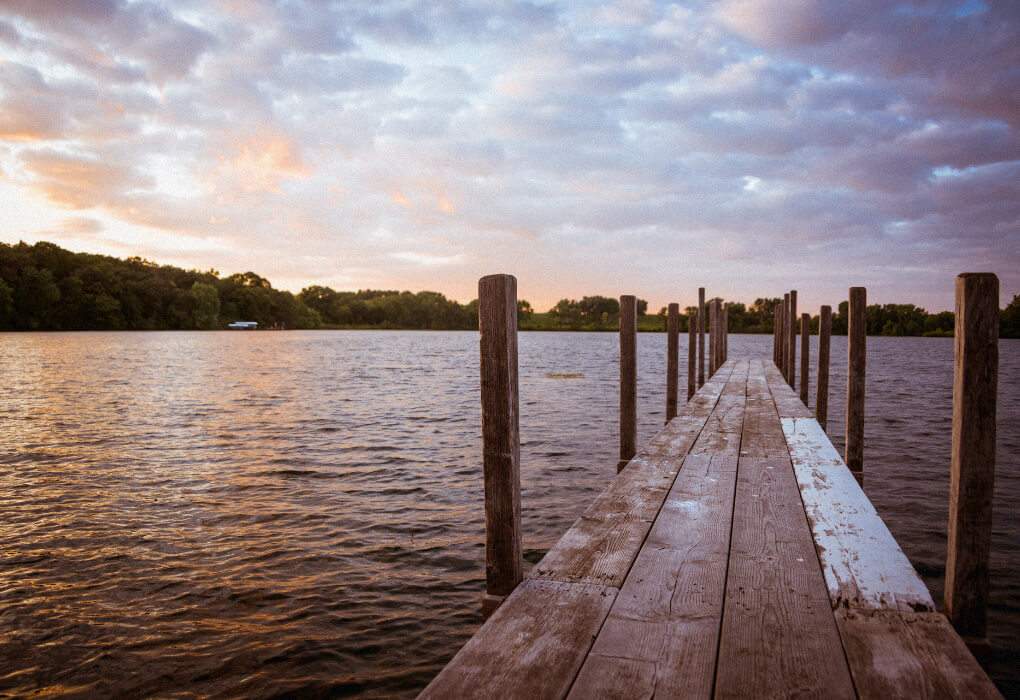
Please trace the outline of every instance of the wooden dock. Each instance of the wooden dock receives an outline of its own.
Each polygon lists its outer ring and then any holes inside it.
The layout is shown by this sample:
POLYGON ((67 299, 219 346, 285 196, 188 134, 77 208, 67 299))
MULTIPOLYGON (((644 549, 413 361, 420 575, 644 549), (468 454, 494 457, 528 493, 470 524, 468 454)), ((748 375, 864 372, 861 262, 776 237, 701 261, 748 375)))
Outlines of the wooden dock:
POLYGON ((423 692, 422 698, 610 698, 809 697, 844 698, 1001 697, 945 616, 936 611, 931 596, 818 423, 770 359, 727 360, 650 443, 638 453, 423 692))

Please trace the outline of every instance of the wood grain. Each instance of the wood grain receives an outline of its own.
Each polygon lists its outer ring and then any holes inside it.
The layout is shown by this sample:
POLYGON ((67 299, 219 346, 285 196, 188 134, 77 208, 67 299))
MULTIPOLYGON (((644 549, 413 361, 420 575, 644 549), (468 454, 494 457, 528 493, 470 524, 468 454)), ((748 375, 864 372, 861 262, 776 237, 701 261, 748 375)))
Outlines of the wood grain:
POLYGON ((820 310, 819 337, 818 363, 817 368, 815 416, 824 431, 827 425, 827 418, 831 329, 831 306, 823 305, 820 310))
POLYGON ((851 471, 861 475, 863 470, 864 433, 866 346, 866 290, 862 287, 852 287, 849 294, 848 361, 847 380, 845 461, 851 471))
POLYGON ((812 419, 784 418, 781 422, 805 510, 811 529, 833 608, 911 611, 933 611, 935 607, 931 595, 873 506, 816 421, 812 419))
POLYGON ((945 617, 939 613, 909 613, 844 610, 836 613, 837 624, 859 697, 878 700, 890 698, 931 698, 986 699, 1002 697, 945 617))
POLYGON ((787 364, 786 371, 787 379, 791 388, 796 390, 796 360, 797 352, 796 347, 797 325, 797 290, 791 290, 789 294, 789 301, 787 325, 788 341, 788 353, 786 359, 787 364))
MULTIPOLYGON (((825 695, 831 698, 855 697, 809 527, 800 500, 796 480, 789 459, 758 459, 743 456, 739 458, 726 594, 715 687, 716 697, 787 697, 791 695, 825 695)), ((774 406, 765 401, 747 409, 764 413, 758 424, 759 431, 783 434, 774 406)))
POLYGON ((491 596, 506 596, 521 581, 523 574, 523 561, 521 537, 520 461, 516 278, 511 275, 489 275, 479 281, 479 316, 484 495, 486 530, 486 593, 491 596))
POLYGON ((801 344, 800 379, 800 400, 806 406, 808 406, 810 353, 810 314, 802 312, 800 320, 801 344))
POLYGON ((619 339, 620 343, 620 454, 617 468, 619 472, 636 453, 637 412, 636 403, 637 362, 636 345, 636 298, 632 295, 622 295, 620 299, 619 339))
POLYGON ((525 580, 425 689, 419 697, 440 700, 455 698, 500 698, 528 700, 565 697, 616 597, 616 589, 603 586, 545 581, 525 580))
POLYGON ((985 636, 989 581, 989 560, 995 467, 999 315, 998 307, 999 281, 993 273, 966 273, 958 276, 956 284, 956 305, 954 387, 949 526, 945 595, 946 614, 961 634, 979 638, 985 636))
POLYGON ((665 420, 667 423, 676 416, 678 403, 679 359, 679 303, 669 303, 667 314, 667 357, 666 404, 666 416, 665 420))

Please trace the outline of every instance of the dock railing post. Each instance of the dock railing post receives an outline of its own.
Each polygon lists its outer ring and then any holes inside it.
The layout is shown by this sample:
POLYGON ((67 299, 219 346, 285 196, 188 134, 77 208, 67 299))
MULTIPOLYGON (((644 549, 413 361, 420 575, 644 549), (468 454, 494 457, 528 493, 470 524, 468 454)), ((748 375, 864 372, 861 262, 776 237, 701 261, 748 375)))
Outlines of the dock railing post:
POLYGON ((954 373, 950 503, 944 609, 960 636, 981 640, 986 637, 986 612, 989 588, 989 561, 995 464, 999 315, 999 279, 992 273, 965 273, 957 276, 955 307, 954 373))
POLYGON ((823 305, 820 310, 819 341, 816 392, 816 406, 815 415, 822 429, 826 430, 827 420, 828 392, 830 352, 831 322, 831 306, 823 305))
POLYGON ((709 367, 707 376, 710 378, 714 375, 716 368, 718 332, 717 329, 717 306, 715 301, 710 301, 708 306, 709 322, 709 348, 708 357, 709 367))
POLYGON ((782 375, 789 383, 787 368, 787 362, 789 338, 788 328, 789 314, 789 293, 785 293, 781 309, 780 349, 780 363, 779 368, 782 375))
POLYGON ((866 315, 866 289, 862 287, 852 287, 849 291, 847 391, 846 406, 846 433, 845 462, 858 481, 863 485, 863 458, 865 395, 866 343, 867 320, 866 315))
POLYGON ((789 354, 787 358, 787 377, 789 385, 792 389, 796 389, 796 358, 797 354, 796 349, 797 323, 797 290, 790 290, 788 338, 788 344, 789 354))
POLYGON ((696 377, 698 312, 693 310, 689 315, 688 320, 688 340, 689 344, 688 353, 687 401, 691 400, 697 390, 696 377))
POLYGON ((723 304, 722 321, 722 353, 721 364, 724 364, 728 359, 728 304, 723 304))
POLYGON ((809 382, 810 328, 810 313, 802 313, 800 326, 801 330, 800 396, 802 402, 806 407, 808 404, 809 382))
POLYGON ((486 531, 486 590, 482 605, 483 615, 488 617, 523 579, 523 563, 521 533, 520 461, 516 277, 511 275, 499 274, 483 277, 479 282, 479 316, 484 495, 486 531))
POLYGON ((699 300, 698 311, 698 386, 699 388, 705 383, 705 341, 704 337, 705 331, 706 314, 705 303, 705 288, 699 288, 698 293, 699 300))
POLYGON ((667 320, 667 377, 666 400, 666 424, 677 415, 678 397, 679 365, 679 303, 670 303, 668 307, 667 320))
POLYGON ((777 304, 774 308, 774 318, 773 341, 773 362, 778 368, 779 364, 779 336, 780 320, 781 306, 777 304))
POLYGON ((628 464, 636 452, 636 378, 637 374, 636 341, 636 296, 623 294, 620 299, 620 457, 617 467, 618 474, 628 464))

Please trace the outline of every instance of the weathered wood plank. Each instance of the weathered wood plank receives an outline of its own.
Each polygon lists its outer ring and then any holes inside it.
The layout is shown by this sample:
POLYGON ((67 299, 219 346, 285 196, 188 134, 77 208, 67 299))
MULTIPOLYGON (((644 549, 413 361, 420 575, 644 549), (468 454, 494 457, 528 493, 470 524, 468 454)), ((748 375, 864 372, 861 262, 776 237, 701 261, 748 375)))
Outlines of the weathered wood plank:
POLYGON ((782 424, 805 510, 812 531, 833 608, 913 611, 933 611, 935 607, 931 595, 854 477, 848 469, 816 420, 783 418, 782 424))
POLYGON ((601 494, 545 556, 530 572, 529 578, 557 580, 567 582, 586 582, 617 587, 621 585, 670 488, 684 458, 695 443, 718 400, 721 391, 726 385, 724 372, 720 372, 647 447, 635 456, 605 492, 601 494))
POLYGON ((765 376, 763 362, 759 360, 751 360, 747 382, 747 405, 740 442, 740 456, 759 458, 787 458, 788 452, 786 441, 780 431, 775 429, 778 416, 765 376))
POLYGON ((573 681, 616 597, 617 590, 610 587, 549 581, 525 580, 425 689, 419 697, 446 700, 450 698, 519 698, 523 700, 564 697, 573 681))
POLYGON ((841 610, 836 613, 837 624, 859 697, 880 700, 888 698, 1001 698, 1001 695, 944 616, 939 613, 905 613, 881 611, 841 610))
MULTIPOLYGON (((715 697, 784 697, 806 695, 846 698, 856 697, 804 512, 797 491, 797 487, 790 460, 739 458, 728 574, 715 689, 715 697)), ((778 419, 770 425, 763 421, 760 429, 779 431, 778 419)))
POLYGON ((737 458, 689 455, 656 521, 623 586, 569 697, 710 697, 712 687, 723 604, 737 458), (636 667, 616 665, 619 658, 651 665, 655 673, 628 678, 630 685, 621 685, 620 673, 629 674, 636 667), (618 687, 625 690, 623 695, 614 694, 618 687))
POLYGON ((813 414, 799 399, 794 392, 788 385, 780 371, 780 369, 768 363, 764 363, 765 376, 778 414, 781 418, 794 417, 812 418, 813 414))

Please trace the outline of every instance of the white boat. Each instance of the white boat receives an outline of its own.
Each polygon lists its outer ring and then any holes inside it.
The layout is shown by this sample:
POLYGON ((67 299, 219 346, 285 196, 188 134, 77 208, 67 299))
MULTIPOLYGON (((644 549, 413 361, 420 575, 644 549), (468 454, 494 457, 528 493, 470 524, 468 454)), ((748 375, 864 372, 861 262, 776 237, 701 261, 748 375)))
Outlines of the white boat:
POLYGON ((228 328, 234 330, 256 330, 258 327, 258 322, 252 321, 240 321, 228 324, 228 328))

